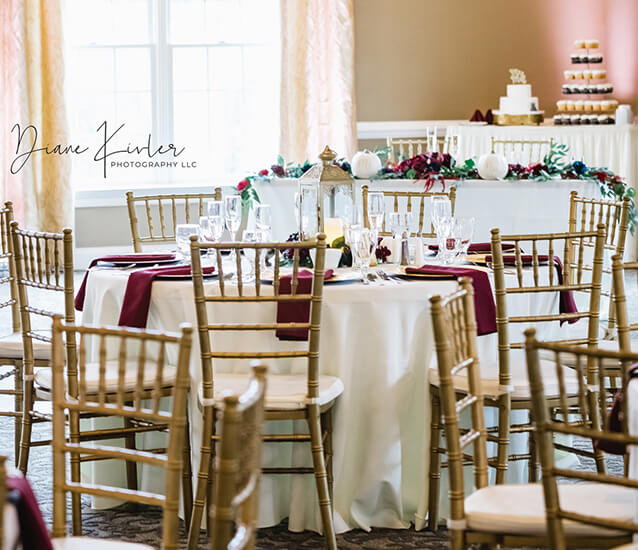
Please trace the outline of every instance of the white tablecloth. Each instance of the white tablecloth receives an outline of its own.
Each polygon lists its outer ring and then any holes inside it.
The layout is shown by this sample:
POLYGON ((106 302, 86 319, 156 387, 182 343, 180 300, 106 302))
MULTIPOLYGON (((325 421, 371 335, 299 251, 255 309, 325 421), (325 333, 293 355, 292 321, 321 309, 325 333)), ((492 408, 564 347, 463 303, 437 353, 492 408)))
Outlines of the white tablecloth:
MULTIPOLYGON (((453 281, 415 280, 396 285, 366 286, 359 284, 327 284, 324 289, 319 373, 340 376, 346 389, 338 401, 334 417, 334 499, 336 528, 341 532, 351 528, 387 527, 405 529, 413 519, 420 500, 421 514, 425 513, 423 496, 427 494, 427 471, 429 455, 429 392, 426 375, 434 350, 428 298, 432 294, 448 293, 456 287, 453 281)), ((313 476, 265 476, 261 486, 260 526, 274 525, 289 515, 291 530, 311 529, 319 531, 320 522, 313 476)), ((191 281, 156 281, 153 287, 147 327, 164 330, 176 330, 181 322, 196 323, 191 281)), ((89 274, 83 323, 112 324, 117 322, 129 272, 97 268, 89 274)), ((265 445, 264 465, 310 462, 307 446, 279 446, 265 445)), ((556 296, 544 294, 517 298, 511 305, 512 314, 549 313, 558 308, 556 296)), ((92 465, 95 482, 125 483, 124 469, 106 461, 92 465)), ((249 318, 251 322, 272 322, 275 312, 274 305, 255 304, 233 318, 249 318)), ((200 414, 191 402, 192 423, 193 467, 197 469, 201 429, 200 414)), ((225 333, 215 338, 221 349, 246 347, 246 337, 225 333)), ((496 334, 478 338, 481 355, 496 362, 496 334)), ((201 377, 198 342, 195 338, 191 359, 192 390, 196 390, 201 377)), ((270 333, 250 337, 263 349, 280 349, 291 344, 277 341, 270 333)), ((161 477, 142 475, 142 485, 149 489, 162 490, 161 477)), ((278 362, 270 368, 303 372, 300 364, 278 362)), ((248 366, 235 361, 216 366, 225 370, 246 370, 248 366)), ((446 489, 442 488, 442 501, 447 502, 446 489)), ((517 468, 512 468, 512 475, 516 476, 517 468)))
MULTIPOLYGON (((629 382, 627 390, 628 424, 629 433, 634 436, 638 436, 638 379, 633 379, 629 382)), ((629 463, 628 476, 632 479, 638 480, 638 446, 629 446, 629 463)), ((635 508, 636 512, 635 518, 638 522, 638 493, 636 496, 636 504, 635 508)), ((638 537, 634 536, 634 542, 638 542, 638 537)))
MULTIPOLYGON (((503 234, 553 232, 567 231, 569 220, 569 198, 571 190, 577 190, 582 196, 600 197, 598 184, 590 181, 505 181, 467 180, 446 182, 446 186, 457 185, 456 215, 461 216, 472 216, 476 218, 474 241, 489 241, 491 228, 498 227, 503 234)), ((262 203, 270 204, 273 212, 273 239, 284 240, 292 233, 296 231, 295 208, 294 198, 298 188, 297 179, 280 179, 267 183, 257 183, 256 187, 262 203)), ((394 190, 403 191, 423 189, 423 183, 409 180, 357 180, 358 188, 367 183, 371 190, 394 190)), ((429 204, 426 204, 426 219, 429 219, 429 204)), ((441 190, 441 185, 437 183, 436 190, 441 190)))

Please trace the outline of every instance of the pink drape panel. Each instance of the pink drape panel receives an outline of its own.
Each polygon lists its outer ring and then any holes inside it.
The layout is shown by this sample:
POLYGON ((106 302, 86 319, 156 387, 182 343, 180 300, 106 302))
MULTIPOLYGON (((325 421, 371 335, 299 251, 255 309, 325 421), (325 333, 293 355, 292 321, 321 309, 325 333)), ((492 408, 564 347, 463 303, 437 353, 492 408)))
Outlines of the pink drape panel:
POLYGON ((326 144, 341 156, 351 158, 356 149, 356 119, 354 77, 354 29, 352 0, 281 0, 282 26, 281 131, 280 152, 287 161, 301 162, 307 159, 314 161, 326 144))
POLYGON ((1 0, 0 5, 0 140, 0 188, 3 200, 13 200, 17 218, 23 225, 45 231, 58 231, 72 223, 72 193, 70 183, 71 162, 69 156, 35 154, 17 174, 11 174, 9 167, 16 153, 17 133, 10 131, 15 124, 20 124, 21 129, 32 123, 38 130, 38 147, 48 146, 52 149, 57 144, 67 145, 68 137, 64 97, 64 81, 62 19, 60 0, 1 0))

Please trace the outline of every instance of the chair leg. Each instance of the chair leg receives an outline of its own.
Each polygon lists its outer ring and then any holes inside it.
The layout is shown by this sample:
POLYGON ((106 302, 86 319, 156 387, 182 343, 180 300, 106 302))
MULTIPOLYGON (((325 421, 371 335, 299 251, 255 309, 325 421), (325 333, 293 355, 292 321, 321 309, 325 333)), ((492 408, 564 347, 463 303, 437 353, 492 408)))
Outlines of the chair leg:
POLYGON ((26 477, 28 468, 29 454, 31 444, 32 424, 32 416, 34 396, 33 389, 33 380, 26 380, 24 383, 23 400, 22 421, 18 467, 26 477))
POLYGON ((312 404, 308 406, 308 418, 307 418, 311 440, 311 450, 312 454, 314 471, 323 526, 324 536, 326 548, 333 550, 337 550, 336 538, 333 519, 331 502, 328 485, 327 473, 325 464, 321 430, 320 413, 318 404, 312 404))
POLYGON ((504 484, 508 466, 509 446, 510 441, 511 403, 511 399, 509 394, 504 394, 499 397, 498 402, 498 426, 497 449, 497 458, 496 475, 495 484, 504 484))
MULTIPOLYGON (((531 429, 528 433, 529 461, 528 462, 528 483, 534 483, 538 480, 537 453, 537 449, 535 436, 535 432, 531 429)), ((530 413, 530 423, 531 421, 531 411, 530 413)))
MULTIPOLYGON (((23 406, 23 390, 22 362, 17 359, 14 363, 14 389, 16 393, 14 397, 14 411, 21 414, 23 406)), ((18 464, 20 451, 21 431, 22 420, 21 416, 16 416, 14 419, 14 464, 17 468, 18 464)))
MULTIPOLYGON (((211 438, 211 445, 208 474, 206 486, 206 502, 209 504, 205 510, 206 514, 205 518, 206 522, 206 532, 209 538, 211 537, 213 532, 212 520, 209 509, 214 499, 213 490, 213 482, 215 474, 214 470, 216 447, 216 441, 211 438)), ((217 417, 214 411, 213 413, 212 436, 216 435, 216 423, 217 417)))
MULTIPOLYGON (((82 536, 82 522, 81 499, 81 494, 72 492, 71 497, 72 532, 73 536, 82 536)), ((69 442, 77 444, 80 442, 80 421, 78 411, 69 411, 69 442)), ((70 467, 71 481, 78 483, 81 481, 81 472, 80 455, 77 453, 70 453, 70 467)))
POLYGON ((212 407, 205 407, 203 414, 203 423, 200 456, 200 461, 197 478, 195 494, 193 501, 192 513, 188 533, 188 542, 187 546, 188 550, 196 550, 200 531, 202 516, 206 502, 206 494, 211 456, 214 414, 212 407))
MULTIPOLYGON (((130 490, 136 491, 138 487, 137 465, 135 461, 126 461, 126 470, 127 488, 130 490)), ((136 450, 136 433, 132 433, 125 436, 125 447, 130 450, 136 450)), ((124 418, 124 428, 129 429, 135 427, 130 418, 124 418)))
POLYGON ((440 456, 439 449, 441 442, 441 427, 440 418, 441 412, 439 396, 437 388, 431 388, 431 415, 430 438, 430 454, 429 477, 428 500, 428 529, 432 531, 436 531, 438 526, 438 514, 440 483, 440 456))
POLYGON ((325 436, 324 451, 327 472, 327 476, 330 499, 334 510, 333 471, 333 453, 332 430, 332 410, 330 409, 322 414, 321 418, 322 432, 325 436))
POLYGON ((184 509, 184 521, 186 526, 189 527, 192 513, 193 498, 192 475, 191 453, 190 438, 190 427, 188 419, 188 409, 187 411, 186 417, 185 436, 183 454, 182 485, 182 493, 184 509))

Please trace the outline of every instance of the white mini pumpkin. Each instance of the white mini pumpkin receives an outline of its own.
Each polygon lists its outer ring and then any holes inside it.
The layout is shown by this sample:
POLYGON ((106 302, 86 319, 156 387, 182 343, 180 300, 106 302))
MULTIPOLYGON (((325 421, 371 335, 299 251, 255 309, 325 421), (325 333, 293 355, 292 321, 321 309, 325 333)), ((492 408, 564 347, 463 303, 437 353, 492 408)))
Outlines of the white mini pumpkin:
POLYGON ((478 173, 482 179, 489 180, 501 180, 507 175, 508 169, 508 163, 506 158, 502 155, 494 153, 489 153, 481 156, 478 161, 477 166, 478 173))
POLYGON ((365 179, 369 178, 377 173, 382 167, 381 160, 376 153, 365 150, 364 151, 360 151, 355 154, 352 159, 351 166, 353 175, 358 178, 365 179))

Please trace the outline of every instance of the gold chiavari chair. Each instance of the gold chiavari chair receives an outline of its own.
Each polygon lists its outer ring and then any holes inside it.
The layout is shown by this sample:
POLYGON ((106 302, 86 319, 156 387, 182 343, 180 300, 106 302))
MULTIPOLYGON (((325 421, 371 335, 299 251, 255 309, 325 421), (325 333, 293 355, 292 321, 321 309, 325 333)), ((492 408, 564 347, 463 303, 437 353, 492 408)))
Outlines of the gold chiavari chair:
MULTIPOLYGON (((180 334, 171 334, 118 327, 95 327, 62 323, 62 316, 53 317, 52 368, 53 418, 53 537, 65 539, 67 533, 66 522, 67 517, 66 494, 106 497, 161 507, 163 511, 162 550, 178 550, 178 527, 179 490, 186 436, 186 414, 192 327, 182 324, 180 334), (93 484, 73 475, 73 466, 87 457, 92 460, 121 460, 138 465, 151 465, 165 470, 165 494, 93 484), (102 442, 113 437, 101 431, 80 430, 79 417, 98 415, 145 423, 146 432, 168 429, 168 445, 164 453, 129 449, 102 442), (78 363, 72 367, 65 359, 65 343, 78 339, 78 363), (99 351, 99 362, 95 364, 86 363, 89 342, 99 351), (111 364, 107 360, 107 348, 117 350, 118 360, 111 364), (171 410, 163 410, 161 399, 172 396, 171 410), (176 357, 176 366, 169 365, 167 359, 172 356, 176 357), (65 435, 67 417, 70 427, 68 440, 65 435), (66 456, 70 456, 71 468, 67 473, 66 456), (139 349, 135 357, 128 354, 139 349)), ((81 534, 81 508, 72 505, 73 534, 81 534)), ((150 548, 144 545, 110 542, 107 548, 150 548)), ((59 543, 60 548, 77 547, 70 538, 59 543)))
MULTIPOLYGON (((15 422, 14 433, 14 452, 16 465, 18 461, 22 411, 22 367, 23 349, 18 300, 18 293, 12 245, 10 231, 10 225, 13 220, 13 203, 8 200, 0 210, 0 261, 3 265, 3 273, 0 277, 0 287, 2 291, 0 298, 0 310, 9 309, 11 333, 0 336, 0 364, 13 366, 14 388, 0 389, 0 395, 14 396, 14 405, 13 410, 0 411, 0 416, 13 417, 15 422)), ((50 349, 49 345, 43 345, 34 350, 37 359, 48 359, 50 355, 50 349)))
MULTIPOLYGON (((501 236, 498 229, 492 229, 492 252, 498 347, 497 359, 483 361, 480 372, 484 405, 498 409, 498 426, 488 426, 488 440, 496 445, 496 456, 490 458, 489 465, 496 469, 496 484, 503 484, 509 461, 528 460, 529 480, 534 482, 537 477, 534 440, 529 437, 529 453, 511 454, 509 448, 511 434, 532 432, 530 423, 512 424, 511 411, 531 411, 531 398, 522 351, 523 343, 510 335, 520 323, 543 325, 551 329, 556 323, 576 318, 588 319, 588 337, 570 341, 575 344, 585 344, 595 347, 597 343, 604 226, 599 226, 596 232, 501 236), (532 314, 525 316, 513 316, 508 313, 507 299, 535 298, 543 294, 552 293, 560 300, 560 293, 566 291, 580 291, 590 293, 589 310, 576 313, 532 314), (553 261, 541 262, 539 248, 547 243, 547 257, 552 258, 562 247, 563 263, 567 266, 572 265, 571 256, 583 252, 579 247, 572 248, 573 243, 593 236, 596 238, 594 269, 588 282, 581 282, 582 272, 572 273, 567 267, 562 271, 563 279, 559 281, 553 261), (506 285, 504 256, 502 250, 502 242, 514 244, 513 271, 508 273, 516 278, 512 286, 506 285), (523 249, 532 251, 528 258, 522 253, 523 249)), ((440 417, 436 412, 439 382, 437 371, 430 370, 430 383, 433 390, 432 441, 438 442, 431 447, 428 527, 433 531, 438 527, 439 473, 439 455, 450 451, 439 447, 440 417)), ((461 394, 468 391, 468 378, 461 375, 454 375, 453 382, 455 391, 461 394)), ((555 392, 558 382, 549 370, 547 385, 555 392)), ((556 448, 572 451, 571 447, 557 443, 556 448)), ((574 382, 572 378, 567 380, 572 390, 574 382)), ((545 368, 552 366, 543 362, 545 368)))
POLYGON ((556 466, 553 441, 556 436, 570 436, 586 440, 594 447, 601 442, 625 445, 638 445, 638 437, 629 436, 627 425, 627 402, 622 400, 619 431, 610 431, 604 427, 609 425, 609 410, 603 387, 606 374, 605 363, 619 363, 623 365, 623 390, 627 387, 629 366, 638 360, 638 354, 572 346, 564 343, 540 342, 536 339, 536 331, 532 328, 525 331, 527 364, 532 398, 532 410, 541 466, 548 546, 555 550, 561 550, 578 545, 585 547, 609 547, 631 541, 631 534, 638 532, 638 522, 634 516, 637 480, 627 478, 626 474, 612 475, 602 472, 591 472, 556 466), (576 409, 570 405, 573 395, 564 384, 559 384, 558 405, 548 402, 546 387, 546 372, 541 368, 540 349, 555 356, 552 362, 556 378, 560 380, 575 371, 579 381, 576 394, 578 405, 576 409), (586 483, 558 483, 558 478, 578 481, 586 483), (562 414, 551 416, 549 410, 556 406, 562 414), (563 356, 573 356, 567 362, 563 356), (575 535, 580 540, 572 540, 575 535))
POLYGON ((628 352, 632 351, 631 340, 631 333, 638 331, 638 323, 630 323, 627 308, 627 299, 625 289, 625 279, 624 275, 628 272, 635 272, 638 276, 638 261, 627 262, 623 263, 621 254, 617 254, 612 257, 613 299, 615 315, 615 323, 617 335, 616 347, 612 351, 621 350, 619 351, 628 352))
POLYGON ((551 150, 553 143, 553 139, 543 140, 508 139, 506 138, 500 139, 493 137, 491 139, 491 152, 495 154, 498 144, 501 153, 505 156, 510 163, 519 163, 525 165, 536 162, 541 162, 545 154, 551 150))
MULTIPOLYGON (((522 323, 546 330, 549 339, 566 343, 596 348, 599 342, 599 319, 605 225, 599 223, 595 231, 590 231, 529 235, 501 235, 498 229, 492 229, 492 241, 498 346, 498 379, 499 387, 509 390, 496 397, 499 410, 499 446, 499 453, 507 452, 510 433, 531 433, 531 425, 502 426, 502 422, 510 423, 510 410, 531 410, 531 396, 521 353, 524 343, 513 334, 522 323), (539 299, 547 292, 556 294, 559 302, 567 297, 567 293, 582 293, 588 297, 588 309, 584 311, 515 316, 508 313, 508 299, 539 299), (502 242, 514 243, 513 266, 516 283, 507 285, 505 277, 505 266, 502 242), (558 328, 559 324, 575 319, 586 323, 586 331, 571 337, 558 328), (593 242, 593 256, 591 277, 584 277, 583 260, 586 240, 593 242), (556 253, 562 253, 562 278, 560 281, 554 259, 556 253), (548 261, 542 262, 539 250, 543 247, 548 261), (529 261, 525 261, 523 250, 531 250, 529 261), (526 277, 524 272, 525 264, 530 268, 526 277)), ((510 456, 509 460, 528 459, 529 481, 537 480, 534 437, 529 436, 529 454, 510 456)), ((548 400, 555 403, 558 381, 553 375, 552 365, 542 362, 542 367, 548 370, 546 383, 548 400)), ((556 448, 572 452, 579 452, 558 442, 556 448)), ((574 379, 567 377, 567 383, 574 396, 574 379)), ((596 455, 597 467, 604 468, 601 455, 596 455)))
POLYGON ((206 215, 206 202, 210 200, 222 200, 222 188, 216 187, 213 193, 182 194, 142 195, 134 196, 131 191, 126 193, 126 199, 131 230, 133 248, 135 252, 142 252, 143 244, 157 244, 175 242, 175 226, 179 223, 193 223, 198 224, 200 216, 206 215), (139 222, 137 214, 138 205, 143 206, 143 223, 139 222))
POLYGON ((437 128, 426 128, 426 136, 423 138, 387 138, 386 142, 389 149, 389 161, 395 162, 428 152, 434 152, 438 151, 437 128))
POLYGON ((198 324, 202 371, 202 381, 199 396, 203 417, 201 456, 189 533, 189 548, 195 548, 206 500, 211 501, 212 478, 209 474, 209 466, 214 455, 216 441, 215 424, 224 391, 245 387, 248 379, 246 374, 220 372, 220 365, 232 361, 274 359, 281 360, 281 370, 288 371, 294 365, 305 365, 305 374, 275 374, 271 365, 267 385, 265 420, 302 420, 308 425, 308 433, 264 434, 263 442, 281 442, 310 443, 313 467, 283 467, 263 468, 264 474, 313 474, 315 478, 326 546, 332 550, 337 548, 332 511, 332 408, 343 389, 343 382, 336 377, 319 374, 319 343, 326 241, 323 233, 315 240, 280 243, 199 243, 196 238, 191 238, 191 251, 194 295, 198 324), (243 322, 236 320, 245 312, 246 319, 254 314, 255 303, 267 308, 282 307, 296 303, 310 304, 308 322, 243 322), (274 342, 264 340, 264 331, 291 331, 307 334, 307 342, 298 342, 284 351, 273 351, 274 342), (212 251, 218 267, 218 277, 204 287, 200 254, 202 250, 212 251), (229 249, 235 252, 237 284, 226 283, 221 252, 229 249), (301 249, 316 250, 314 273, 303 282, 299 265, 301 249), (291 255, 290 292, 284 293, 280 283, 281 267, 284 254, 291 255), (262 259, 267 253, 272 255, 267 261, 272 264, 273 285, 262 285, 262 259), (254 257, 254 277, 246 276, 241 260, 242 250, 247 258, 254 257), (236 349, 236 340, 225 337, 231 330, 253 338, 243 337, 241 351, 236 349), (251 351, 259 341, 271 351, 251 351))
POLYGON ((459 150, 459 135, 452 132, 452 128, 447 128, 445 136, 441 139, 439 139, 439 148, 443 154, 447 153, 451 155, 452 157, 456 158, 458 154, 459 150))
POLYGON ((6 505, 7 499, 7 476, 6 465, 7 457, 3 456, 0 456, 0 545, 4 546, 4 539, 5 535, 4 526, 4 509, 6 505))
MULTIPOLYGON (((611 299, 612 283, 610 259, 612 255, 618 254, 623 258, 628 227, 629 207, 629 197, 625 198, 621 201, 614 201, 590 198, 579 196, 577 191, 571 191, 570 198, 569 231, 593 231, 597 224, 605 224, 606 229, 604 246, 605 256, 603 266, 603 277, 601 295, 609 300, 609 330, 614 328, 614 307, 611 299)), ((589 272, 592 268, 591 259, 584 256, 582 269, 589 272)), ((592 251, 594 244, 592 240, 587 240, 582 245, 592 251)), ((610 347, 605 349, 617 349, 610 347)))
MULTIPOLYGON (((73 241, 71 229, 64 229, 62 233, 44 233, 20 229, 15 221, 11 223, 11 235, 14 255, 22 333, 23 348, 24 352, 22 370, 23 385, 22 422, 18 467, 26 475, 28 467, 29 451, 32 446, 50 445, 50 440, 32 441, 32 422, 50 421, 50 416, 34 410, 34 401, 44 397, 36 394, 36 378, 47 374, 48 369, 36 371, 36 349, 43 348, 42 343, 49 348, 51 343, 50 329, 36 329, 32 327, 32 320, 36 317, 52 318, 57 312, 30 303, 29 292, 38 292, 41 299, 45 294, 53 298, 63 295, 64 305, 64 317, 67 322, 74 323, 73 241)), ((68 341, 66 345, 70 365, 75 362, 75 341, 68 341)), ((49 361, 37 363, 47 365, 49 361)))
MULTIPOLYGON (((368 195, 372 192, 382 192, 385 199, 392 200, 392 212, 397 212, 402 211, 404 207, 406 212, 412 212, 418 208, 418 222, 417 231, 410 233, 412 237, 419 237, 432 238, 436 237, 432 223, 426 224, 425 213, 425 206, 432 196, 447 196, 451 203, 451 209, 454 216, 456 195, 456 187, 451 187, 448 192, 434 192, 424 191, 420 192, 408 191, 384 191, 371 190, 365 184, 362 188, 364 226, 369 228, 368 209, 368 195)), ((388 216, 384 216, 382 231, 379 232, 379 236, 392 236, 391 232, 387 230, 386 223, 388 216)))
POLYGON ((211 550, 251 550, 255 548, 259 502, 259 485, 261 474, 262 431, 264 418, 264 408, 266 385, 266 367, 257 363, 252 367, 253 376, 246 390, 240 395, 225 396, 220 411, 220 428, 219 458, 215 466, 215 495, 211 507, 212 535, 211 550))

